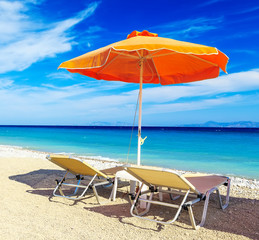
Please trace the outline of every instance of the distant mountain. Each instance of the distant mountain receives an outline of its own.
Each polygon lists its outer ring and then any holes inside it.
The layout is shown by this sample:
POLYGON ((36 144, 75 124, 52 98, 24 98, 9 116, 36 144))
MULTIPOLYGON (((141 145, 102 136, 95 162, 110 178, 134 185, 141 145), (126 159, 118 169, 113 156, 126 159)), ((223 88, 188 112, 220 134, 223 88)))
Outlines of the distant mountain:
POLYGON ((97 122, 93 122, 88 125, 92 126, 111 126, 111 123, 102 121, 95 121, 97 122))
POLYGON ((234 122, 223 123, 212 121, 208 121, 208 122, 201 124, 194 124, 184 125, 184 127, 221 127, 232 128, 230 127, 237 128, 259 128, 259 122, 244 121, 234 122))
POLYGON ((118 121, 113 123, 101 121, 96 121, 91 123, 88 125, 93 126, 132 126, 128 124, 129 123, 123 122, 118 121))

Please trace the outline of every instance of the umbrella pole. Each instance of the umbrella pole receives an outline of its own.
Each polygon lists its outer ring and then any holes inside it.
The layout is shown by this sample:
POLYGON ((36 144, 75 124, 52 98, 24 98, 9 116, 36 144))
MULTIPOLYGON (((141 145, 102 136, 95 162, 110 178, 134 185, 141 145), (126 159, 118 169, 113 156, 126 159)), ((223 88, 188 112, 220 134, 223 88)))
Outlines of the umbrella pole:
MULTIPOLYGON (((142 114, 142 96, 143 78, 143 58, 141 58, 140 61, 140 80, 139 97, 139 110, 138 127, 138 148, 137 161, 137 165, 140 165, 141 153, 141 132, 142 114)), ((147 208, 146 202, 141 201, 140 204, 140 208, 145 209, 147 208)), ((142 195, 142 198, 146 199, 147 197, 147 195, 142 195)), ((143 191, 148 189, 147 188, 147 187, 144 185, 143 191)))
MULTIPOLYGON (((138 143, 137 160, 137 165, 140 165, 141 151, 141 130, 142 112, 142 95, 143 77, 143 60, 141 57, 140 62, 140 79, 139 96, 139 108, 138 125, 138 143)), ((130 181, 130 193, 135 193, 136 185, 137 182, 135 181, 130 181)), ((144 208, 146 207, 141 207, 144 208)))
POLYGON ((138 125, 138 144, 137 161, 137 165, 140 165, 141 153, 141 130, 142 114, 142 94, 143 78, 143 59, 140 59, 140 80, 139 97, 139 108, 138 125))

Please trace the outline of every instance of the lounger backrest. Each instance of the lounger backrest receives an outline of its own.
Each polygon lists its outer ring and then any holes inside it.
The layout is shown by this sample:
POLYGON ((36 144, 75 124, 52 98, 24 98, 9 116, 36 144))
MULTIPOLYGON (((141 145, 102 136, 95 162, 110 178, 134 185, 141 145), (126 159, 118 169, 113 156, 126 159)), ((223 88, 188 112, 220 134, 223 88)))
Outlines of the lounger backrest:
POLYGON ((69 157, 71 156, 62 155, 54 154, 56 155, 51 155, 47 156, 47 159, 64 169, 76 175, 93 176, 96 174, 99 176, 106 178, 107 178, 107 175, 106 175, 97 169, 83 161, 79 159, 73 158, 69 157))
POLYGON ((128 166, 124 169, 127 171, 141 182, 142 182, 148 186, 152 185, 157 186, 159 186, 171 188, 182 190, 187 190, 192 189, 190 190, 196 193, 199 194, 199 193, 191 183, 187 180, 177 173, 169 169, 160 168, 145 166, 128 166))

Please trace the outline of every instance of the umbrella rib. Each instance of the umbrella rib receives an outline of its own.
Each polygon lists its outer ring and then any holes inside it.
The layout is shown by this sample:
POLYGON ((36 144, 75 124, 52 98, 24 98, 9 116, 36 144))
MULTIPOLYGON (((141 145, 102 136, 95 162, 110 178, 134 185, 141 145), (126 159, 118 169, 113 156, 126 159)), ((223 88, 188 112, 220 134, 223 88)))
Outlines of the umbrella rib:
MULTIPOLYGON (((158 55, 154 55, 156 56, 152 55, 158 52, 156 52, 147 56, 144 57, 148 59, 151 58, 166 56, 171 55, 179 53, 180 54, 184 54, 189 56, 195 58, 212 65, 214 66, 218 66, 218 65, 206 60, 191 54, 188 54, 176 52, 166 53, 158 55)), ((113 52, 117 54, 133 58, 138 59, 139 59, 139 57, 132 55, 122 52, 118 52, 113 50, 110 51, 113 52)))
POLYGON ((161 83, 161 81, 160 76, 158 72, 155 64, 153 58, 151 58, 152 61, 157 75, 159 80, 160 85, 161 83))
MULTIPOLYGON (((152 58, 165 56, 170 55, 176 54, 179 52, 169 52, 171 53, 166 53, 158 55, 152 56, 151 54, 146 57, 148 58, 152 58)), ((155 53, 154 52, 154 54, 155 54, 155 53)))
POLYGON ((106 68, 115 60, 119 57, 120 54, 121 55, 134 58, 137 59, 139 59, 139 57, 134 56, 120 52, 114 51, 112 50, 110 51, 116 54, 117 54, 116 56, 105 65, 103 66, 105 67, 101 68, 98 72, 97 70, 97 74, 98 74, 104 70, 106 68))
POLYGON ((215 66, 219 66, 216 64, 206 60, 194 55, 190 54, 176 52, 172 52, 170 53, 166 53, 158 55, 152 56, 150 55, 146 57, 148 58, 152 58, 164 56, 175 54, 179 53, 180 54, 188 55, 189 56, 200 60, 207 63, 212 65, 215 66))
MULTIPOLYGON (((140 59, 142 56, 139 52, 139 50, 136 51, 140 59)), ((141 50, 141 53, 143 53, 143 50, 141 50)))
POLYGON ((103 70, 109 66, 119 55, 117 55, 105 65, 104 66, 104 67, 100 69, 100 70, 95 73, 98 74, 103 70))
MULTIPOLYGON (((155 51, 146 56, 146 58, 152 58, 154 54, 155 54, 161 51, 162 50, 158 50, 156 51, 155 51)), ((162 55, 157 55, 160 56, 162 55)))
POLYGON ((127 54, 123 52, 119 52, 112 49, 111 52, 115 53, 116 54, 125 56, 137 59, 139 59, 139 57, 133 55, 127 54))
POLYGON ((218 67, 218 65, 209 61, 206 60, 194 55, 187 55, 189 56, 200 60, 207 63, 212 65, 218 67))

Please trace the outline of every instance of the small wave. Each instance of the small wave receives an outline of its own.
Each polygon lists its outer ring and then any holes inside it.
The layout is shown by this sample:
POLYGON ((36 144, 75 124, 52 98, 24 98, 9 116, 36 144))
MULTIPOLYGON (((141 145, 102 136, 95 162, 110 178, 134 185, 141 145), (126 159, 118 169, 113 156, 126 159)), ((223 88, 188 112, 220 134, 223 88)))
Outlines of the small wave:
POLYGON ((0 145, 0 147, 9 148, 18 149, 22 149, 24 148, 20 146, 10 145, 0 145))
POLYGON ((71 155, 77 155, 75 153, 71 152, 55 152, 55 154, 62 155, 66 155, 71 156, 69 155, 73 156, 71 155))
POLYGON ((98 156, 81 155, 76 154, 78 153, 70 152, 55 152, 55 154, 65 155, 72 156, 70 157, 74 156, 80 158, 91 160, 105 161, 116 162, 121 162, 117 159, 113 159, 108 157, 98 156))
POLYGON ((77 155, 78 157, 83 158, 89 159, 92 160, 104 161, 117 162, 121 162, 117 159, 113 159, 108 157, 98 156, 91 156, 81 155, 77 155))

